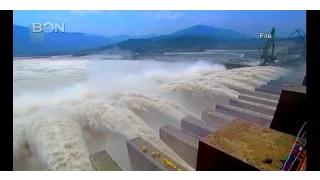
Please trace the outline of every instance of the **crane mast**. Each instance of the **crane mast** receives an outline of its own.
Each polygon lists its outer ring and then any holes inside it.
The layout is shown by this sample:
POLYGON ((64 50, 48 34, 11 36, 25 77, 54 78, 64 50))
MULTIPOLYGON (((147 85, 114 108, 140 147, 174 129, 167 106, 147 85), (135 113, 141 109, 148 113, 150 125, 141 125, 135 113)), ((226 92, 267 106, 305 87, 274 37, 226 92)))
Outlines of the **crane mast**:
POLYGON ((276 59, 274 47, 275 30, 275 28, 273 27, 270 34, 271 34, 271 38, 269 38, 267 42, 262 51, 261 57, 262 61, 260 65, 267 65, 275 62, 276 59))

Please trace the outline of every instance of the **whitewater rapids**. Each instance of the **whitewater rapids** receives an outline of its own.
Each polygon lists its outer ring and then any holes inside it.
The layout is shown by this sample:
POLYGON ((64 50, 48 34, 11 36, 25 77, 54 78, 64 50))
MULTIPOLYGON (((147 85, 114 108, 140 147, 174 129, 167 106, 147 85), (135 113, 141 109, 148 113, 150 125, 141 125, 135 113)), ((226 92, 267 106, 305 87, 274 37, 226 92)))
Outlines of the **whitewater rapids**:
POLYGON ((207 104, 200 99, 196 105, 190 98, 206 97, 206 100, 216 101, 217 97, 237 98, 239 94, 235 89, 245 89, 252 90, 256 87, 266 83, 270 80, 286 74, 290 71, 276 67, 251 67, 227 70, 222 65, 200 61, 196 62, 173 62, 118 60, 105 61, 82 58, 61 57, 53 59, 29 59, 13 61, 13 160, 14 170, 93 170, 89 158, 90 154, 105 149, 123 170, 131 170, 125 141, 138 136, 155 146, 172 158, 181 163, 187 164, 163 142, 159 138, 158 132, 161 127, 167 124, 178 126, 182 117, 190 116, 200 119, 200 108, 206 108, 207 104))

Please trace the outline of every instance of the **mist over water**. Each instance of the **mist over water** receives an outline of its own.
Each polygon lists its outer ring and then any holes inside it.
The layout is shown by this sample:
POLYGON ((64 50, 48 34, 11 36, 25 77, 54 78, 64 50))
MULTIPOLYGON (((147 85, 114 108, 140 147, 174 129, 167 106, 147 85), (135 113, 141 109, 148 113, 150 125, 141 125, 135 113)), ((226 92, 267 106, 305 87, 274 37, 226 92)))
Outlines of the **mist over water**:
POLYGON ((288 72, 284 69, 272 67, 255 67, 226 70, 224 66, 203 61, 191 62, 164 62, 149 60, 140 61, 126 60, 110 60, 106 61, 81 58, 60 57, 53 59, 30 59, 13 61, 13 105, 13 161, 15 170, 44 170, 49 168, 53 170, 92 170, 89 159, 90 154, 106 149, 115 161, 125 170, 131 170, 125 142, 127 140, 139 136, 155 146, 179 162, 184 163, 173 151, 160 140, 158 133, 160 127, 168 124, 179 127, 181 118, 187 116, 200 117, 201 109, 214 105, 221 97, 232 98, 237 98, 239 94, 234 88, 240 88, 251 89, 288 72))

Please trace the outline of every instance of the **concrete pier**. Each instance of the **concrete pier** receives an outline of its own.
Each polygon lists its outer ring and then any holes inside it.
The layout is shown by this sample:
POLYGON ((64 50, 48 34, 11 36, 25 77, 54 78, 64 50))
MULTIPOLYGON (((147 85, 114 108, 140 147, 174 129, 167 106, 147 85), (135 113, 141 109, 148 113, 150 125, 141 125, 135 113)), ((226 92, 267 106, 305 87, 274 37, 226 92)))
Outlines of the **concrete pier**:
POLYGON ((282 76, 277 79, 276 80, 292 84, 293 85, 301 85, 303 81, 305 75, 304 74, 296 75, 294 75, 290 74, 286 76, 282 76))
POLYGON ((236 119, 242 119, 247 120, 253 123, 259 124, 265 126, 269 126, 271 123, 273 116, 268 115, 253 111, 233 106, 227 105, 217 105, 215 110, 219 112, 227 114, 233 116, 238 118, 236 119))
POLYGON ((270 106, 277 107, 278 101, 276 100, 272 100, 264 98, 248 95, 241 94, 240 96, 239 94, 239 99, 242 100, 244 100, 258 103, 270 106))
POLYGON ((105 150, 102 150, 102 151, 95 153, 90 156, 90 160, 91 164, 95 171, 122 171, 122 170, 118 165, 105 150))
POLYGON ((261 85, 260 88, 263 89, 278 90, 282 90, 283 87, 289 86, 291 85, 282 84, 279 86, 266 84, 265 85, 261 85))
POLYGON ((216 111, 208 109, 202 111, 202 120, 206 121, 204 122, 212 123, 218 127, 219 128, 231 122, 237 118, 231 115, 230 115, 216 111))
POLYGON ((273 91, 274 91, 280 92, 284 89, 282 88, 291 87, 293 86, 289 84, 285 84, 273 85, 268 84, 264 85, 260 85, 262 86, 259 88, 273 91))
POLYGON ((257 89, 254 91, 253 91, 242 89, 234 89, 243 95, 247 95, 263 98, 274 100, 278 101, 280 97, 280 95, 272 94, 260 91, 261 92, 257 91, 255 91, 260 88, 255 88, 257 89))
POLYGON ((131 165, 133 171, 183 171, 192 170, 177 163, 156 148, 139 137, 127 141, 127 147, 131 165))
POLYGON ((286 76, 282 76, 277 79, 269 81, 266 85, 261 85, 261 87, 257 88, 256 87, 256 91, 261 92, 273 94, 280 95, 284 87, 285 88, 286 88, 294 86, 298 86, 303 84, 304 76, 298 75, 288 75, 286 76))
POLYGON ((264 85, 258 88, 255 88, 255 91, 258 92, 272 94, 280 96, 282 89, 283 88, 276 88, 276 87, 274 88, 271 86, 264 85))
POLYGON ((269 115, 273 116, 275 112, 276 108, 276 107, 253 102, 239 99, 232 99, 229 101, 229 105, 234 106, 241 108, 258 112, 269 115))
POLYGON ((278 79, 274 80, 270 80, 268 83, 268 84, 273 85, 290 85, 288 84, 293 85, 299 85, 302 83, 300 82, 294 81, 294 82, 282 79, 278 79))
POLYGON ((206 136, 209 134, 210 134, 219 128, 220 127, 213 125, 215 124, 205 122, 205 121, 200 120, 192 118, 193 117, 186 117, 181 120, 181 128, 182 130, 187 132, 191 134, 201 138, 206 136))
POLYGON ((169 125, 166 126, 161 128, 160 129, 160 137, 162 141, 163 141, 175 152, 184 160, 190 165, 194 168, 196 167, 197 155, 198 144, 199 138, 181 130, 169 125))
POLYGON ((294 85, 290 84, 278 82, 275 82, 272 80, 270 81, 265 85, 273 86, 278 87, 284 88, 282 87, 289 87, 294 85))

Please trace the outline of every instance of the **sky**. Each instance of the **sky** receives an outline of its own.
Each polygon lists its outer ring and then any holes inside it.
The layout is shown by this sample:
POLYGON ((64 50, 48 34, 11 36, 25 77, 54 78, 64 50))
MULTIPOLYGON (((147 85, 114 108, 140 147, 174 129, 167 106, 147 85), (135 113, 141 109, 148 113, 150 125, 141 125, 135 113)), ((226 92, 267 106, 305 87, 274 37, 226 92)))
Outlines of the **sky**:
POLYGON ((95 10, 89 11, 85 10, 73 11, 27 11, 14 11, 13 20, 15 25, 28 26, 33 23, 42 23, 46 22, 59 23, 65 23, 66 32, 77 32, 107 36, 120 35, 127 35, 138 36, 154 34, 161 35, 172 33, 178 30, 201 24, 211 26, 218 28, 231 29, 243 33, 252 37, 258 37, 260 32, 270 32, 272 27, 276 27, 276 36, 287 37, 297 28, 306 29, 306 11, 249 11, 241 10, 237 11, 233 10, 227 11, 153 11, 99 11, 95 10))

